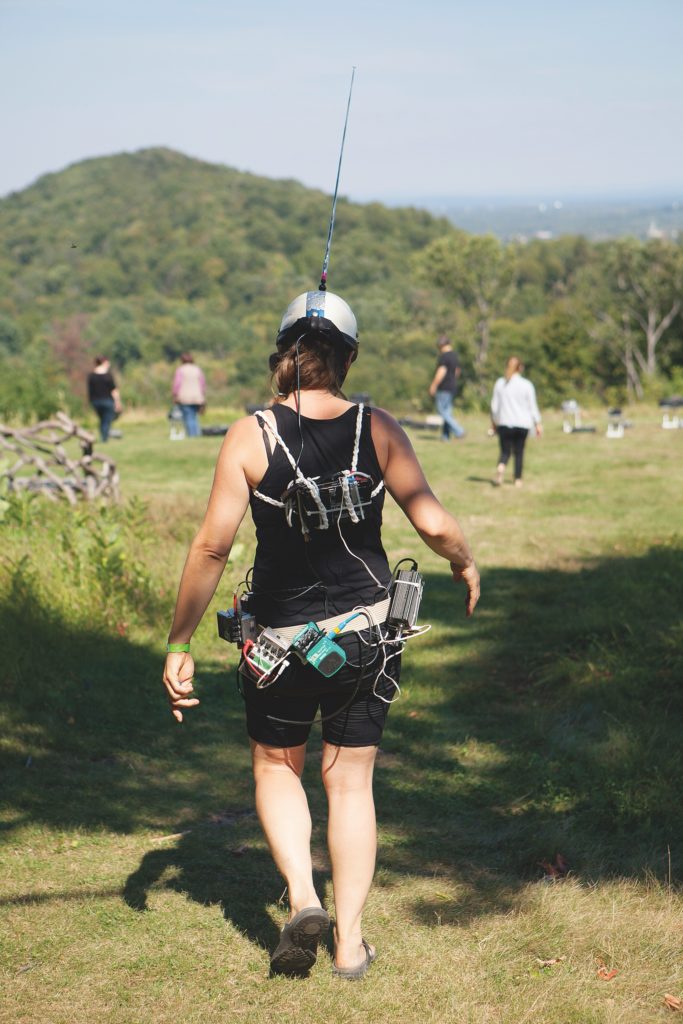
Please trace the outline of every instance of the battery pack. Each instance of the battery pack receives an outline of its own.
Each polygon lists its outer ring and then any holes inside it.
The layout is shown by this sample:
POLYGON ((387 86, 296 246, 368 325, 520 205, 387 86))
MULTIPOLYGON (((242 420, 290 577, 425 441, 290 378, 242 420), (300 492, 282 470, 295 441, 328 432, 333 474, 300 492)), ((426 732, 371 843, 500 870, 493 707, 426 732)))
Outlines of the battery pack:
POLYGON ((255 617, 251 614, 241 612, 238 606, 238 609, 218 610, 217 615, 217 629, 219 637, 229 643, 233 643, 242 649, 248 640, 255 641, 258 630, 255 617))
POLYGON ((423 592, 424 583, 422 575, 416 570, 399 570, 396 574, 392 587, 390 604, 387 616, 386 624, 401 632, 413 630, 416 625, 423 592))
POLYGON ((242 638, 240 620, 234 609, 229 609, 224 611, 220 609, 217 613, 217 628, 219 637, 229 643, 241 645, 242 638))

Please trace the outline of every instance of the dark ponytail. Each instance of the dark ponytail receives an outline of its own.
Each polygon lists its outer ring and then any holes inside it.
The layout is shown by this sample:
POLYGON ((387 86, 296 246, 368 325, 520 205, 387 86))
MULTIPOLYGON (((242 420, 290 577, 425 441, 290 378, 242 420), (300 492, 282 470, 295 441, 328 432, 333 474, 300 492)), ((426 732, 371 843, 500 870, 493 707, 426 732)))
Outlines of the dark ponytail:
MULTIPOLYGON (((337 342, 333 342, 319 334, 306 334, 298 341, 298 382, 301 390, 326 390, 335 395, 340 394, 347 370, 348 352, 345 346, 337 342)), ((272 353, 269 360, 269 366, 272 373, 271 382, 274 391, 281 395, 287 395, 297 390, 297 345, 293 344, 283 352, 272 353)))

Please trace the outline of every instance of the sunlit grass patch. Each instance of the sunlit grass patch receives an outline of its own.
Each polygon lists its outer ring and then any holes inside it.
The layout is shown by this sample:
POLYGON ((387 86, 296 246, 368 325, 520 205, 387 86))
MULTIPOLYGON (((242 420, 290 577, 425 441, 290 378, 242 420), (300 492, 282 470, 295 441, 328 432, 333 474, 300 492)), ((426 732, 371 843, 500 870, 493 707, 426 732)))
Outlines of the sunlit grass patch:
MULTIPOLYGON (((528 488, 494 490, 486 480, 496 456, 483 419, 471 418, 467 442, 457 448, 414 439, 437 491, 465 524, 482 568, 482 604, 471 621, 463 618, 463 596, 435 555, 420 546, 388 500, 386 542, 391 561, 416 553, 427 580, 421 618, 434 626, 405 653, 401 700, 391 709, 375 776, 380 859, 364 927, 381 954, 363 986, 342 985, 331 976, 329 952, 323 950, 309 982, 268 979, 268 955, 286 914, 282 889, 255 817, 242 707, 234 685, 235 652, 215 637, 213 611, 224 606, 253 556, 253 532, 247 523, 218 595, 195 638, 201 706, 179 730, 169 717, 159 682, 165 637, 185 550, 204 508, 219 438, 170 446, 162 422, 132 423, 117 447, 126 502, 119 508, 70 511, 32 501, 17 504, 0 526, 4 697, 0 743, 4 786, 2 868, 3 1019, 24 1024, 251 1021, 361 1021, 576 1024, 667 1020, 663 994, 683 995, 680 880, 683 834, 680 818, 683 551, 674 527, 681 496, 679 439, 644 422, 617 443, 598 436, 568 439, 557 429, 529 451, 528 488), (543 880, 558 853, 566 859, 569 875, 557 882, 543 880)), ((320 891, 331 901, 317 733, 305 771, 315 818, 314 859, 320 891)))

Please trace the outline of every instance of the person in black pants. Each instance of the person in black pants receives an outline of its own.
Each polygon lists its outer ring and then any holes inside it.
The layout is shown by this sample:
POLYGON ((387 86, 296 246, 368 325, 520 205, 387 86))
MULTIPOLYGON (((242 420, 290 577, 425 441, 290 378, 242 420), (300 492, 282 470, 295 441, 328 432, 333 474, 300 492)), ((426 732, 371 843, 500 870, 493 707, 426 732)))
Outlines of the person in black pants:
POLYGON ((503 482, 505 470, 511 454, 514 454, 514 486, 521 487, 522 481, 524 449, 529 430, 533 428, 538 438, 542 435, 541 415, 539 411, 533 384, 522 376, 523 364, 517 356, 511 356, 507 362, 505 375, 497 380, 494 387, 491 403, 491 418, 494 432, 498 434, 500 445, 500 454, 495 476, 492 482, 499 487, 503 482))
POLYGON ((106 442, 109 437, 111 425, 122 410, 120 394, 111 371, 109 360, 103 356, 96 356, 94 362, 94 369, 88 376, 88 397, 91 404, 98 416, 101 441, 106 442))
POLYGON ((528 428, 499 426, 497 429, 500 445, 499 465, 506 466, 512 454, 514 458, 514 481, 521 481, 523 472, 523 462, 525 445, 528 434, 528 428))

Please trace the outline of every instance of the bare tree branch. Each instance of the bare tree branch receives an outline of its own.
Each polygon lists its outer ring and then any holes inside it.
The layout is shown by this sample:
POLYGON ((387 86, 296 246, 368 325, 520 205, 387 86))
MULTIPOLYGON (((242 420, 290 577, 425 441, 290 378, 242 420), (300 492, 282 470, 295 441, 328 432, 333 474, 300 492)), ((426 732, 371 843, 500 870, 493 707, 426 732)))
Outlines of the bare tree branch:
POLYGON ((107 456, 93 454, 94 435, 79 426, 61 411, 52 419, 25 428, 13 428, 0 423, 0 453, 10 453, 15 458, 10 465, 0 468, 0 482, 4 480, 10 492, 29 491, 40 493, 52 500, 63 498, 73 505, 78 499, 91 500, 96 497, 116 502, 119 496, 119 479, 115 462, 107 456), (71 457, 65 446, 68 441, 76 441, 80 448, 80 457, 71 457))

